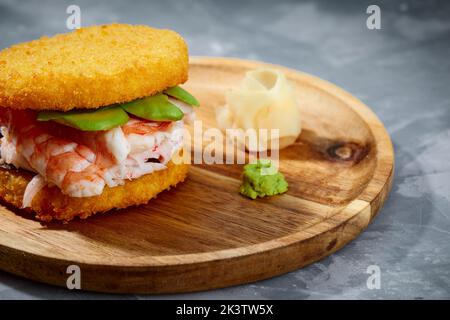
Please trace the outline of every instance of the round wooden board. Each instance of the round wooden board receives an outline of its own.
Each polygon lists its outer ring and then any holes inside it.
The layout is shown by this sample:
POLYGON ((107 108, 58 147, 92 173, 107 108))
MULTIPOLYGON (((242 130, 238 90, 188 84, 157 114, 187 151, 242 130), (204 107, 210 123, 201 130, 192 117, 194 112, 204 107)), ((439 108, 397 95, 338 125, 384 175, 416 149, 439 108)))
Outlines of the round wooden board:
POLYGON ((105 292, 126 293, 170 293, 202 290, 245 283, 271 277, 294 270, 318 260, 334 252, 356 237, 369 224, 384 202, 392 183, 394 158, 391 141, 383 125, 369 108, 356 98, 336 86, 312 76, 281 67, 243 60, 219 58, 192 58, 189 79, 185 86, 200 100, 202 106, 197 110, 197 119, 203 120, 204 129, 215 126, 214 107, 224 104, 224 91, 237 85, 247 71, 263 66, 280 68, 295 85, 303 117, 303 131, 296 143, 280 152, 280 169, 289 181, 289 191, 283 195, 253 201, 238 195, 242 165, 193 165, 187 180, 176 188, 162 193, 147 205, 98 215, 87 220, 79 220, 64 224, 57 223, 41 224, 19 210, 0 206, 0 269, 39 281, 66 287, 67 267, 74 264, 81 268, 81 289, 105 292))

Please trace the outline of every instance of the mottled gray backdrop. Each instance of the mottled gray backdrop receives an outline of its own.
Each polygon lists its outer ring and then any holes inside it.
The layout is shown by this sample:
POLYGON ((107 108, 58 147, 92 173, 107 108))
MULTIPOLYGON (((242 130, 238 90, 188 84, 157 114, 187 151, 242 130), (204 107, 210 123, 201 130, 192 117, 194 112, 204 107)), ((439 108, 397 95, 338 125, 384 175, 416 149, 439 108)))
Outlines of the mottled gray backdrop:
MULTIPOLYGON (((0 0, 0 48, 44 35, 65 32, 66 9, 69 4, 78 4, 82 11, 82 25, 116 22, 137 23, 174 29, 186 38, 192 55, 231 56, 260 60, 283 65, 310 73, 335 83, 352 93, 371 107, 384 123, 393 140, 396 157, 395 181, 390 197, 374 222, 360 237, 332 256, 301 270, 272 279, 248 285, 192 294, 164 296, 118 296, 125 298, 257 298, 296 299, 313 298, 326 299, 409 298, 413 299, 450 298, 450 29, 450 1, 185 1, 26 1, 0 0), (366 7, 373 2, 381 7, 381 30, 368 30, 366 26, 366 7), (381 289, 367 289, 367 267, 373 264, 381 268, 381 289)), ((75 292, 36 283, 0 272, 0 298, 108 298, 113 296, 90 293, 75 292)))

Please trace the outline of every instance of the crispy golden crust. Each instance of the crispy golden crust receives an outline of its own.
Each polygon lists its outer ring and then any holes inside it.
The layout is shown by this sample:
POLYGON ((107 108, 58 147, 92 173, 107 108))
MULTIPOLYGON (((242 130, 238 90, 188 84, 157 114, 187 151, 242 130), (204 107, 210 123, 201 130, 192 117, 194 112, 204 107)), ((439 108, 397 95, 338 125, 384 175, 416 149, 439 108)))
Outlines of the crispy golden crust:
MULTIPOLYGON (((126 182, 123 186, 118 186, 113 188, 105 187, 104 192, 98 196, 83 198, 73 198, 62 194, 60 190, 56 187, 47 187, 40 191, 35 197, 32 202, 31 208, 27 208, 27 211, 33 211, 37 219, 44 221, 58 220, 69 221, 77 217, 84 219, 96 213, 147 203, 152 198, 162 191, 171 187, 184 180, 187 174, 188 169, 188 165, 184 164, 174 164, 170 162, 167 169, 143 176, 138 179, 126 182)), ((22 206, 22 200, 25 189, 28 183, 33 177, 32 173, 19 169, 8 169, 0 167, 0 199, 18 208, 22 206)))
POLYGON ((88 27, 66 34, 62 34, 12 46, 0 52, 0 105, 8 108, 23 109, 28 108, 37 110, 48 109, 66 111, 75 108, 84 108, 91 109, 107 105, 129 101, 157 93, 169 87, 183 83, 187 80, 188 64, 187 46, 181 36, 170 30, 155 29, 145 26, 136 26, 121 24, 88 27))

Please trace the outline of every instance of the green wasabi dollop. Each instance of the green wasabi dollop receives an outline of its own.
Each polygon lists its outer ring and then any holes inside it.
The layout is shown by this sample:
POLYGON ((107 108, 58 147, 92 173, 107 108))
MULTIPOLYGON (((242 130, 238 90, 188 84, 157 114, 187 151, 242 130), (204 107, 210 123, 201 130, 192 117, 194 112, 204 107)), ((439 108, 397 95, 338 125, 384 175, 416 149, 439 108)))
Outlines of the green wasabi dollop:
POLYGON ((266 160, 258 160, 257 163, 244 165, 243 182, 240 188, 240 193, 245 196, 255 200, 258 197, 272 196, 278 194, 285 193, 288 189, 288 185, 282 173, 278 172, 271 162, 266 160))

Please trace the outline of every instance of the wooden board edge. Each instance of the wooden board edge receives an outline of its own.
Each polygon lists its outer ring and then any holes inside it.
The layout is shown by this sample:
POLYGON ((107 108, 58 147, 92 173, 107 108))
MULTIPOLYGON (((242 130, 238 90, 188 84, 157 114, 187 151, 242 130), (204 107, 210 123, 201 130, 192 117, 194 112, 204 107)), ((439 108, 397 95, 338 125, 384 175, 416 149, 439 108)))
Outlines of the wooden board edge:
POLYGON ((9 263, 4 259, 0 259, 0 269, 21 276, 40 282, 65 287, 67 279, 70 275, 65 272, 70 264, 77 264, 81 270, 81 290, 109 293, 136 293, 149 294, 174 293, 198 291, 231 286, 266 279, 298 269, 334 253, 356 237, 368 224, 372 215, 371 207, 368 203, 366 209, 362 211, 324 233, 309 236, 303 235, 303 241, 293 242, 276 250, 267 250, 263 256, 257 253, 241 256, 230 259, 219 259, 190 264, 188 267, 182 264, 169 266, 149 267, 125 267, 103 266, 78 263, 57 259, 49 259, 13 250, 6 252, 4 247, 0 249, 0 256, 8 257, 13 263, 9 263), (242 265, 251 266, 243 271, 242 265))

